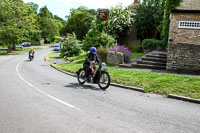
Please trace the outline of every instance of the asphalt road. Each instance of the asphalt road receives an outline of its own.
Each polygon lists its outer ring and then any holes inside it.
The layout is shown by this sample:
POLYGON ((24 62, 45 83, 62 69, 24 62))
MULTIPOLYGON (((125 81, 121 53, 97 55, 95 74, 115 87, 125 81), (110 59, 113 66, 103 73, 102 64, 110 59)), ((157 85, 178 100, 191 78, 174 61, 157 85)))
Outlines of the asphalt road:
POLYGON ((67 75, 56 70, 51 67, 44 61, 44 56, 53 48, 46 48, 36 51, 35 59, 32 62, 28 61, 28 54, 5 56, 0 56, 0 133, 200 133, 200 105, 166 98, 158 95, 141 93, 121 88, 111 86, 105 92, 98 88, 98 86, 89 84, 83 85, 79 85, 76 78, 67 75))

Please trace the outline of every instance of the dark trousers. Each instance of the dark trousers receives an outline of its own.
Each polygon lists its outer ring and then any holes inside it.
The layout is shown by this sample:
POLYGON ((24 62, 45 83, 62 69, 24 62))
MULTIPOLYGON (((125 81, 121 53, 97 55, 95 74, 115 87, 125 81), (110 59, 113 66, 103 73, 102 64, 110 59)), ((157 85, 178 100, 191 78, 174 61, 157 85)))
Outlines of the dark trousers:
MULTIPOLYGON (((32 54, 32 55, 34 59, 34 54, 32 54)), ((29 59, 30 57, 30 52, 29 54, 29 59)))
POLYGON ((88 78, 91 73, 91 70, 89 65, 85 64, 83 64, 83 67, 85 72, 85 76, 88 78))

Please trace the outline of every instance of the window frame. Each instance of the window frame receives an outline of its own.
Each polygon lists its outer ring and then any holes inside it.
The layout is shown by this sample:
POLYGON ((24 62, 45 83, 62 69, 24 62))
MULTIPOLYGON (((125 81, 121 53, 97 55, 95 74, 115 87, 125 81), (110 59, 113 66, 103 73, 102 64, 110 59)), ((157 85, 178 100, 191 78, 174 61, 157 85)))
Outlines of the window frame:
POLYGON ((178 28, 187 29, 200 29, 200 21, 179 21, 178 28))

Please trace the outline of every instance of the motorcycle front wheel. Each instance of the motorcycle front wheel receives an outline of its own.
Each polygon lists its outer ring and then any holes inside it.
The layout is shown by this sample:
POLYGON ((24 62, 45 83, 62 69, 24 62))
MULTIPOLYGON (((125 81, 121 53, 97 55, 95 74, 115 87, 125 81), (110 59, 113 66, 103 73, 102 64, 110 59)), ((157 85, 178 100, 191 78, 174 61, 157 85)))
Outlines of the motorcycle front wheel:
POLYGON ((109 87, 111 79, 110 80, 110 76, 109 73, 103 72, 105 73, 101 73, 98 83, 98 85, 101 89, 105 90, 109 87))
POLYGON ((84 77, 85 79, 85 71, 83 69, 80 71, 79 72, 77 75, 78 82, 81 84, 84 84, 85 82, 84 77))

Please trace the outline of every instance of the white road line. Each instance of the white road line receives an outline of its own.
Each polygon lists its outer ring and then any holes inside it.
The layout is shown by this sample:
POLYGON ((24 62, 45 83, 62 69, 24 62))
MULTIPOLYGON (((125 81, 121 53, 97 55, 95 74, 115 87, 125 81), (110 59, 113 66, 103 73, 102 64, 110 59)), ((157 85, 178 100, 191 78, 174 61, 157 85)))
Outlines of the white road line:
POLYGON ((75 106, 65 102, 57 98, 52 96, 41 90, 34 86, 23 78, 20 74, 19 71, 19 66, 21 63, 21 62, 17 64, 16 69, 17 74, 21 80, 34 89, 40 93, 41 93, 46 96, 50 98, 50 99, 54 99, 53 100, 58 102, 68 107, 73 108, 79 111, 83 112, 83 110, 79 109, 81 108, 75 107, 75 106))

